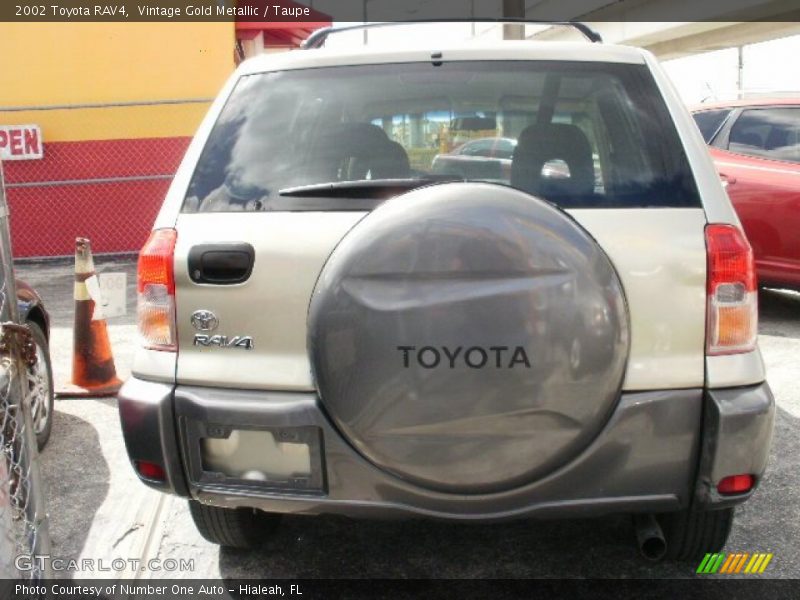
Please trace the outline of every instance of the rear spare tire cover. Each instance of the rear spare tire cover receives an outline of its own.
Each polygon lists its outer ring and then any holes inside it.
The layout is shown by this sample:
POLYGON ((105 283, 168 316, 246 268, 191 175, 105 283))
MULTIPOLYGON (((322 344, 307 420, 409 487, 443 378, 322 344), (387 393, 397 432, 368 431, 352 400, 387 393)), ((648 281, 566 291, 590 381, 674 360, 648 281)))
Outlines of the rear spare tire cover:
POLYGON ((591 236, 568 215, 544 201, 509 187, 479 183, 453 183, 416 189, 382 204, 352 229, 331 254, 317 282, 309 310, 309 351, 320 396, 326 411, 344 437, 370 462, 402 479, 433 490, 465 494, 502 491, 530 483, 571 460, 596 437, 608 419, 619 397, 629 350, 628 318, 622 286, 611 262, 591 236))

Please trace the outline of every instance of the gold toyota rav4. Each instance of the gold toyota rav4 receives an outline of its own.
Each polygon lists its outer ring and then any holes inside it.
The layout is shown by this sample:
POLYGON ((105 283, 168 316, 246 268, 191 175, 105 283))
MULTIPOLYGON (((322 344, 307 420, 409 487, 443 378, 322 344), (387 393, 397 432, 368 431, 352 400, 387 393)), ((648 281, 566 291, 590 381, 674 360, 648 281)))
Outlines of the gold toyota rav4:
POLYGON ((427 40, 412 48, 325 49, 325 30, 299 51, 244 61, 216 99, 186 154, 140 256, 138 274, 140 349, 118 402, 128 453, 143 483, 186 498, 200 533, 213 542, 240 548, 261 542, 284 513, 422 517, 468 521, 635 513, 640 549, 647 558, 692 558, 725 545, 737 505, 752 496, 766 468, 775 410, 757 343, 757 297, 753 255, 697 128, 652 55, 644 50, 598 43, 466 42, 448 48, 427 40), (466 162, 457 174, 431 168, 453 122, 480 121, 483 135, 514 141, 510 169, 490 160, 466 162))

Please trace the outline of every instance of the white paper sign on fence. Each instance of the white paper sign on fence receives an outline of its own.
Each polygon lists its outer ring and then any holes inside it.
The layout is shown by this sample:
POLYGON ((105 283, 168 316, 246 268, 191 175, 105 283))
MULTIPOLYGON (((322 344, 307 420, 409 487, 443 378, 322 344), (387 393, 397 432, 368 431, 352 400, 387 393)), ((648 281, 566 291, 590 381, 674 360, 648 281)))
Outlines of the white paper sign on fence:
POLYGON ((126 291, 127 277, 125 272, 120 273, 103 273, 99 275, 101 292, 103 304, 103 311, 105 318, 110 318, 126 315, 126 291))

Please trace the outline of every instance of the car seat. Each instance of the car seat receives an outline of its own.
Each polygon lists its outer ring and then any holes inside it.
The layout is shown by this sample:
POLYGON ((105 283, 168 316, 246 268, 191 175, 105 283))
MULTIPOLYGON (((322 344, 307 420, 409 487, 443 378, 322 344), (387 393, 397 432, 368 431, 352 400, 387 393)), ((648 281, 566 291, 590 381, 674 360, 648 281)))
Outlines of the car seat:
POLYGON ((308 170, 314 181, 341 181, 366 179, 403 178, 410 176, 410 163, 405 149, 399 144, 390 140, 381 127, 367 123, 341 123, 322 130, 317 135, 308 160, 308 170))

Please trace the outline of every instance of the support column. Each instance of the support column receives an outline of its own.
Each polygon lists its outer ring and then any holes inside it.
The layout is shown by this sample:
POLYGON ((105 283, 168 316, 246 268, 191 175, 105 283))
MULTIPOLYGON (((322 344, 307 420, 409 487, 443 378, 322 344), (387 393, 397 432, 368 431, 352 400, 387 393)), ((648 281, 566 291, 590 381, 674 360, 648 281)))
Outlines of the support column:
MULTIPOLYGON (((503 17, 512 18, 525 18, 525 0, 503 0, 503 17)), ((525 39, 525 26, 521 24, 503 24, 503 39, 510 40, 520 40, 525 39)))
POLYGON ((242 46, 245 58, 248 58, 262 54, 264 51, 264 37, 263 32, 259 31, 252 39, 242 39, 242 46))

